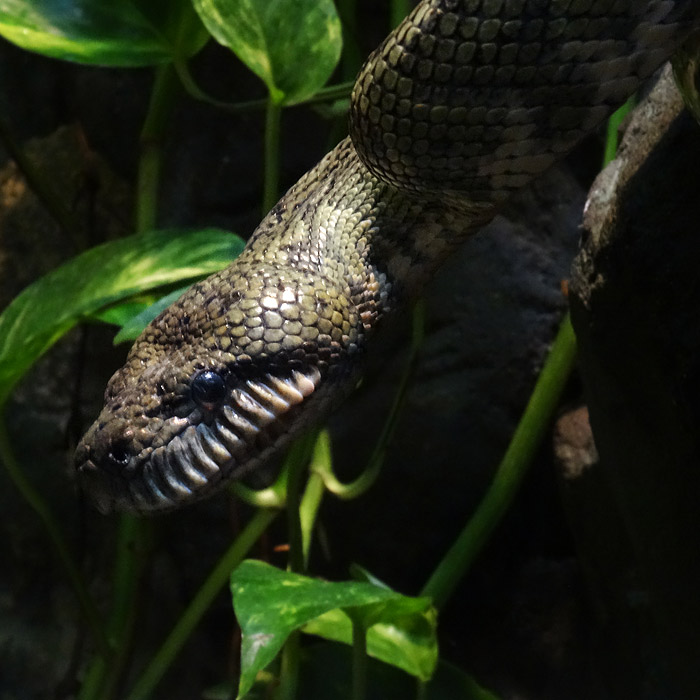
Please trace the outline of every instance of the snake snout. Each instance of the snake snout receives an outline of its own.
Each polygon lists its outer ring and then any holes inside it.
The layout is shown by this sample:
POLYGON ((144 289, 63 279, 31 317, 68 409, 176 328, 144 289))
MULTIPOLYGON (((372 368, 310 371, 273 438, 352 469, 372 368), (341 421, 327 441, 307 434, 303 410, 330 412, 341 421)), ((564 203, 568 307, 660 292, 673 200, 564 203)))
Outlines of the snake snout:
POLYGON ((88 493, 97 510, 105 516, 115 510, 115 492, 111 485, 111 479, 90 460, 86 459, 79 463, 77 467, 79 479, 83 490, 88 493))
POLYGON ((102 513, 107 513, 119 508, 119 504, 129 475, 134 469, 135 458, 134 449, 130 439, 133 435, 133 431, 125 423, 117 421, 106 422, 99 419, 91 427, 77 447, 74 461, 79 481, 82 487, 88 494, 102 513))
POLYGON ((301 369, 262 373, 251 378, 234 380, 223 398, 220 385, 210 372, 199 373, 196 377, 205 377, 192 387, 194 409, 185 417, 159 418, 160 431, 154 430, 150 442, 146 443, 147 425, 139 433, 116 419, 98 419, 78 446, 75 459, 79 481, 102 513, 118 510, 149 512, 166 511, 199 500, 217 490, 228 480, 244 477, 308 424, 309 405, 319 406, 321 372, 315 365, 301 369), (213 400, 218 397, 222 398, 215 406, 213 400))
POLYGON ((124 487, 118 488, 120 480, 114 472, 101 468, 92 448, 83 438, 76 451, 75 462, 78 479, 82 488, 88 495, 98 510, 103 514, 107 514, 115 510, 115 500, 124 487))

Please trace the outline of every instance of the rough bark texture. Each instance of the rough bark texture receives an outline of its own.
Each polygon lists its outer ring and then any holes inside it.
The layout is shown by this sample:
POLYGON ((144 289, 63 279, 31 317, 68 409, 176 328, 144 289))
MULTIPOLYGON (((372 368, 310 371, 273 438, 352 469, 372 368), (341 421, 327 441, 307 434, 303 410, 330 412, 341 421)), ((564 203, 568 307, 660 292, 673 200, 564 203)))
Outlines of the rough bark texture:
POLYGON ((694 202, 700 189, 697 164, 700 158, 700 129, 683 110, 668 71, 635 115, 628 128, 619 158, 600 175, 591 192, 584 219, 583 247, 576 260, 571 287, 572 315, 580 346, 580 360, 600 462, 595 467, 599 483, 604 484, 573 517, 586 568, 599 590, 608 589, 599 601, 610 606, 606 614, 625 617, 633 607, 640 627, 649 623, 651 634, 644 649, 637 649, 640 666, 640 688, 621 690, 617 697, 696 698, 700 684, 700 605, 700 557, 696 556, 700 532, 700 430, 700 326, 696 321, 700 302, 700 281, 697 270, 700 248, 694 202), (590 518, 605 525, 594 538, 590 518), (615 576, 620 585, 613 595, 610 583, 615 576))

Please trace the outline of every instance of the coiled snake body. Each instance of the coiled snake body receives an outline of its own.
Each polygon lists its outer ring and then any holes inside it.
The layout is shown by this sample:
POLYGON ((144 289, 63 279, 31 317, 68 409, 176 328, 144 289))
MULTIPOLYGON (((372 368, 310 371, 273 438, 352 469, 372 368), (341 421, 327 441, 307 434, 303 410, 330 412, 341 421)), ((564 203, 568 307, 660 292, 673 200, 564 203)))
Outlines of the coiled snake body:
POLYGON ((101 510, 158 511, 201 499, 229 480, 244 476, 320 415, 352 383, 367 341, 382 318, 413 296, 454 247, 494 216, 500 202, 560 158, 632 93, 666 58, 700 14, 698 0, 424 0, 367 60, 352 94, 351 134, 295 185, 262 221, 240 257, 228 268, 193 287, 143 331, 122 367, 108 383, 103 411, 80 443, 76 457, 79 477, 101 510))

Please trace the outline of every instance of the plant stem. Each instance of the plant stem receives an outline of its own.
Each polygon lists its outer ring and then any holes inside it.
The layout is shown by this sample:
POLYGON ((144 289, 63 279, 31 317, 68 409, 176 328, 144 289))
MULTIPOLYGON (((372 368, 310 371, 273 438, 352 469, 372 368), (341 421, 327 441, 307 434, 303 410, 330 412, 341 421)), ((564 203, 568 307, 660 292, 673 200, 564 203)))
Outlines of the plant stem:
MULTIPOLYGON (((308 464, 316 437, 314 432, 295 440, 288 452, 284 467, 287 473, 286 484, 286 508, 289 545, 289 558, 288 567, 291 572, 304 574, 306 561, 300 515, 301 485, 308 468, 308 464)), ((282 651, 280 674, 280 682, 276 695, 277 700, 295 700, 297 694, 300 659, 300 634, 297 630, 288 637, 282 651)))
POLYGON ((147 521, 137 519, 129 515, 121 515, 119 522, 116 556, 113 578, 115 592, 110 614, 109 627, 110 638, 114 639, 118 651, 115 661, 111 666, 105 683, 104 694, 99 700, 115 697, 131 651, 136 623, 139 613, 139 589, 142 578, 149 561, 149 555, 152 549, 151 524, 147 521))
POLYGON ((606 138, 603 161, 603 167, 614 159, 617 152, 619 138, 618 133, 622 122, 633 106, 635 101, 635 97, 631 97, 609 117, 607 124, 606 138))
POLYGON ((393 437, 405 400, 419 351, 424 339, 425 321, 425 302, 421 299, 414 306, 411 344, 398 387, 381 432, 364 470, 353 482, 341 483, 333 472, 330 454, 330 440, 327 431, 321 431, 317 446, 318 458, 316 455, 310 470, 322 477, 326 489, 340 499, 351 500, 363 494, 373 485, 380 473, 388 445, 393 437))
MULTIPOLYGON (((118 641, 118 654, 108 668, 99 669, 99 665, 86 677, 91 681, 81 694, 81 698, 112 698, 116 692, 128 657, 137 613, 138 584, 146 564, 145 556, 136 557, 139 552, 143 553, 144 525, 129 515, 122 515, 119 520, 114 577, 114 595, 109 624, 110 635, 118 641)), ((142 232, 156 228, 158 200, 162 162, 162 148, 164 137, 179 89, 177 75, 171 63, 156 68, 154 81, 147 112, 140 135, 140 152, 137 181, 135 215, 136 232, 142 232)))
POLYGON ((349 97, 355 82, 354 78, 353 80, 343 82, 322 88, 313 95, 300 104, 311 105, 349 97))
POLYGON ((149 539, 143 535, 148 531, 147 524, 130 516, 122 516, 119 520, 113 579, 113 598, 108 625, 108 634, 118 652, 108 666, 101 657, 94 659, 87 673, 79 695, 79 700, 104 700, 115 697, 130 651, 138 610, 137 602, 138 592, 138 585, 147 562, 148 555, 151 549, 149 539))
MULTIPOLYGON (((318 512, 325 490, 323 480, 318 473, 311 471, 301 501, 299 508, 299 517, 301 529, 304 565, 304 571, 308 566, 308 562, 313 531, 318 512)), ((316 456, 314 451, 314 461, 316 456)))
POLYGON ((64 568, 76 596, 83 616, 90 630, 101 657, 106 661, 112 658, 114 651, 104 628, 103 622, 88 591, 84 580, 53 515, 47 504, 26 478, 15 457, 11 447, 4 416, 4 405, 0 405, 0 456, 11 479, 27 503, 34 511, 42 522, 64 568))
POLYGON ((355 616, 351 616, 352 624, 352 638, 353 642, 352 661, 352 700, 364 700, 366 696, 367 686, 367 630, 360 620, 355 619, 355 616))
POLYGON ((172 631, 136 682, 126 700, 145 700, 150 696, 160 679, 174 660, 179 651, 218 593, 226 584, 232 571, 242 560, 263 532, 278 514, 279 510, 267 509, 259 509, 219 561, 179 619, 172 631))
POLYGON ((101 696, 104 679, 109 665, 101 655, 93 658, 82 680, 80 690, 77 696, 78 700, 86 700, 99 699, 101 696))
MULTIPOLYGON (((315 434, 301 436, 292 444, 285 462, 287 472, 286 487, 286 508, 289 545, 289 556, 288 567, 290 571, 301 574, 305 572, 305 559, 301 521, 300 517, 301 485, 306 473, 315 434)), ((300 659, 300 635, 298 631, 291 634, 283 646, 280 673, 280 684, 276 696, 277 700, 295 700, 297 694, 300 659)))
POLYGON ((235 482, 230 485, 229 490, 232 495, 251 506, 258 508, 284 508, 286 497, 286 482, 287 474, 282 470, 279 475, 284 477, 284 483, 280 484, 279 480, 272 486, 263 489, 257 490, 247 486, 240 482, 235 482))
POLYGON ((568 313, 563 320, 546 362, 539 376, 535 387, 511 441, 486 494, 462 532, 439 564, 420 594, 431 596, 436 607, 441 608, 449 598, 460 580, 475 559, 511 504, 518 489, 549 426, 567 379, 574 365, 576 354, 576 341, 568 313))
POLYGON ((289 570, 295 573, 304 573, 304 552, 302 532, 300 517, 301 485, 309 462, 305 459, 298 459, 291 465, 287 485, 287 498, 286 507, 289 544, 289 570))
POLYGON ((136 232, 142 232, 155 228, 157 217, 157 209, 162 161, 162 146, 165 132, 172 114, 174 103, 181 87, 172 64, 165 64, 156 68, 155 79, 146 116, 140 136, 140 154, 137 183, 136 223, 136 232))
POLYGON ((300 656, 300 631, 294 631, 288 637, 283 648, 282 653, 280 675, 280 683, 276 695, 276 700, 296 700, 297 694, 299 676, 300 656))
POLYGON ((342 25, 343 49, 341 61, 341 76, 344 81, 354 81, 358 73, 363 61, 362 54, 358 41, 359 32, 357 18, 357 0, 337 0, 336 4, 342 25))
MULTIPOLYGON (((238 102, 227 102, 216 98, 206 93, 196 82, 190 71, 187 61, 177 61, 173 64, 186 93, 194 99, 205 102, 232 114, 265 109, 269 102, 269 97, 238 102)), ((310 105, 349 97, 355 81, 353 76, 352 80, 347 81, 321 88, 312 96, 291 106, 310 105)))
POLYGON ((279 149, 281 118, 281 105, 269 97, 266 109, 265 136, 264 173, 264 181, 262 211, 263 216, 267 214, 277 201, 279 196, 279 149))

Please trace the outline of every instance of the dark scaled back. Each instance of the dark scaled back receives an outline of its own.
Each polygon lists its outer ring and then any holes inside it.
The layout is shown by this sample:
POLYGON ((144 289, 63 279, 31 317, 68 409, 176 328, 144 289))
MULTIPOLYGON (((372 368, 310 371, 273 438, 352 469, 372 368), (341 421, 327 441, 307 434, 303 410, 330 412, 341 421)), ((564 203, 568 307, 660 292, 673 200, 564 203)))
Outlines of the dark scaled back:
POLYGON ((407 20, 372 55, 356 82, 351 105, 351 131, 356 148, 372 173, 405 190, 440 193, 456 192, 475 202, 500 202, 546 169, 600 123, 664 61, 698 14, 697 2, 648 2, 639 0, 430 0, 419 5, 407 20))

